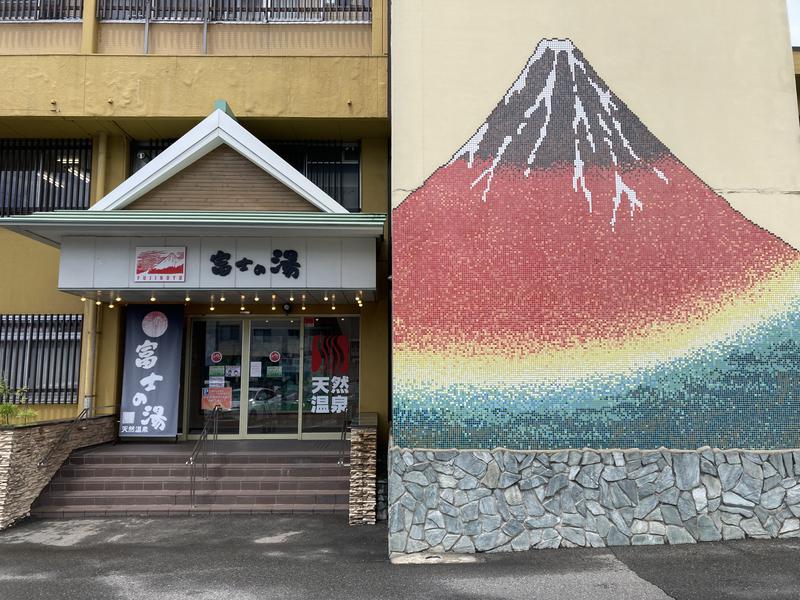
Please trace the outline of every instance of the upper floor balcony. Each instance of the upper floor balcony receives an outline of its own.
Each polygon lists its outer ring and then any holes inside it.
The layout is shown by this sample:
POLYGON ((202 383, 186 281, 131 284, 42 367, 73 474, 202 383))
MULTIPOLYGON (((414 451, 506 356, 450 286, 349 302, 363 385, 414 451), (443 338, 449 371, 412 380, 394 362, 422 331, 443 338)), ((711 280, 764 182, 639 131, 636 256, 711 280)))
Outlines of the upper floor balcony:
POLYGON ((176 55, 305 56, 329 55, 344 56, 384 55, 388 47, 386 9, 387 0, 0 0, 0 54, 110 54, 125 55, 148 54, 176 55))
MULTIPOLYGON (((372 0, 97 0, 96 5, 96 16, 99 21, 144 22, 198 22, 221 23, 229 22, 250 23, 370 23, 372 16, 372 0)), ((82 19, 84 10, 83 0, 0 0, 0 22, 41 21, 74 21, 82 19)))

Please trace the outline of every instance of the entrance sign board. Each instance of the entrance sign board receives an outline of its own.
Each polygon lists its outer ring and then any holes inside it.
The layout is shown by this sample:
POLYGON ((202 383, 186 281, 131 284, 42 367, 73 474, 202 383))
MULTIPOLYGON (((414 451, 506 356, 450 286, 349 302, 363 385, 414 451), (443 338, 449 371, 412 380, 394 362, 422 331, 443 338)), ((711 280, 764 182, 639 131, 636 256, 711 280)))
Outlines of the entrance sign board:
POLYGON ((120 437, 174 437, 177 433, 182 336, 183 332, 183 307, 171 305, 130 305, 127 310, 120 426, 120 437))
POLYGON ((66 290, 98 290, 109 289, 120 292, 131 289, 148 291, 175 288, 182 291, 252 289, 298 290, 303 288, 329 290, 374 290, 376 286, 376 244, 374 238, 343 238, 191 237, 66 237, 62 240, 60 260, 59 287, 66 290))
POLYGON ((186 270, 186 246, 181 247, 135 247, 135 263, 134 282, 184 282, 186 270))

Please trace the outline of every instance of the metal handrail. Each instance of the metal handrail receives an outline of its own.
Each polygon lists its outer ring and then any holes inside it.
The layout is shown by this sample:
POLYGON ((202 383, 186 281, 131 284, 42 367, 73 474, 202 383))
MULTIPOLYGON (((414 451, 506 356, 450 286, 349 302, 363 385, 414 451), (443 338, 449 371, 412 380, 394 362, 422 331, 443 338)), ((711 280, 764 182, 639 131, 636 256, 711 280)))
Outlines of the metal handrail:
POLYGON ((211 414, 207 416, 201 433, 195 444, 192 452, 185 464, 190 466, 190 503, 191 507, 195 507, 196 476, 196 470, 198 458, 202 458, 203 472, 202 479, 208 479, 208 461, 207 442, 209 434, 209 426, 213 437, 212 454, 216 455, 217 451, 218 426, 219 414, 221 409, 221 405, 216 405, 212 410, 211 414))
MULTIPOLYGON (((68 438, 78 423, 80 421, 86 418, 90 412, 105 408, 117 408, 113 405, 105 405, 107 406, 93 407, 87 407, 81 410, 81 411, 62 432, 57 440, 48 450, 38 462, 37 465, 39 468, 44 467, 55 452, 68 438)), ((111 415, 99 415, 102 416, 113 416, 111 415)))
POLYGON ((353 412, 353 408, 349 402, 343 415, 342 426, 340 434, 340 443, 339 458, 337 462, 337 466, 349 466, 349 464, 345 464, 344 458, 345 450, 345 444, 348 427, 352 424, 353 412))

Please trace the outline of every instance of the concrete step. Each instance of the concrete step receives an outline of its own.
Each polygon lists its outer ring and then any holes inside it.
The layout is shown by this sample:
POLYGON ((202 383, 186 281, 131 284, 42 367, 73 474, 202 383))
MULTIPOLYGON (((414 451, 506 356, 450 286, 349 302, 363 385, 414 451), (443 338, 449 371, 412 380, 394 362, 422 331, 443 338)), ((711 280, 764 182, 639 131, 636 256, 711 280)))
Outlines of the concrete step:
MULTIPOLYGON (((328 477, 349 474, 349 467, 334 464, 312 462, 306 463, 243 463, 225 464, 214 462, 208 464, 209 477, 328 477)), ((182 463, 176 464, 151 464, 133 464, 123 465, 115 464, 63 465, 55 479, 101 477, 128 477, 132 478, 155 477, 189 477, 190 467, 182 463)))
MULTIPOLYGON (((341 456, 339 452, 323 451, 291 452, 283 452, 273 451, 265 452, 208 453, 208 461, 220 464, 240 465, 245 464, 331 464, 335 465, 341 456)), ((130 453, 108 452, 98 452, 96 453, 73 454, 65 461, 65 465, 159 465, 185 464, 191 453, 141 454, 130 453)))
POLYGON ((124 506, 116 505, 68 506, 40 505, 30 511, 33 517, 58 519, 69 518, 115 517, 126 516, 161 517, 172 516, 185 516, 195 514, 271 514, 346 513, 349 508, 346 503, 336 504, 279 504, 228 505, 221 504, 190 506, 166 505, 124 506))
MULTIPOLYGON (((72 491, 49 492, 37 501, 37 508, 43 506, 78 506, 88 510, 94 505, 126 506, 157 505, 188 505, 191 500, 189 490, 150 490, 144 491, 119 490, 87 491, 72 491)), ((256 490, 198 490, 195 494, 195 503, 200 504, 241 505, 263 505, 278 504, 307 505, 347 504, 348 494, 338 490, 313 489, 315 490, 274 490, 270 491, 256 490)))
MULTIPOLYGON (((222 477, 211 477, 204 479, 199 476, 196 480, 196 490, 255 490, 270 491, 274 490, 289 491, 320 489, 327 489, 347 492, 349 488, 349 475, 336 475, 324 477, 314 476, 222 477)), ((52 493, 66 491, 90 491, 94 492, 111 491, 135 491, 188 490, 190 485, 188 477, 171 476, 163 477, 78 477, 53 479, 48 490, 52 493)))

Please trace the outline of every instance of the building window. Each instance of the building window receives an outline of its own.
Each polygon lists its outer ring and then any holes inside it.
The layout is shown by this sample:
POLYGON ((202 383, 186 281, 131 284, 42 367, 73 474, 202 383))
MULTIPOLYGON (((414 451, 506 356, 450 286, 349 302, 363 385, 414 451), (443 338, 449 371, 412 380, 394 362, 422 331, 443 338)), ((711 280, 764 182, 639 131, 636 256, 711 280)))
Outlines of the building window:
POLYGON ((372 0, 213 0, 206 4, 200 0, 103 0, 98 0, 96 14, 100 21, 162 21, 185 22, 207 21, 212 22, 284 23, 370 23, 372 15, 372 0))
POLYGON ((92 154, 91 140, 52 140, 0 139, 0 216, 27 214, 40 211, 70 210, 89 208, 92 154))
POLYGON ((1 0, 0 5, 0 21, 24 21, 47 20, 78 20, 82 19, 83 0, 1 0))
MULTIPOLYGON (((0 315, 0 375, 12 390, 23 388, 27 391, 27 402, 39 404, 77 404, 81 347, 82 315, 77 314, 55 315, 41 315, 0 315)), ((0 401, 15 401, 11 396, 0 401)))
MULTIPOLYGON (((267 145, 282 158, 346 209, 352 212, 360 212, 360 144, 356 142, 341 142, 311 141, 297 142, 267 141, 267 145)), ((131 146, 131 173, 136 172, 172 144, 175 140, 151 140, 149 141, 134 141, 131 146)))
POLYGON ((360 145, 356 143, 324 142, 273 142, 268 145, 280 156, 311 181, 349 211, 356 212, 360 210, 360 145))

